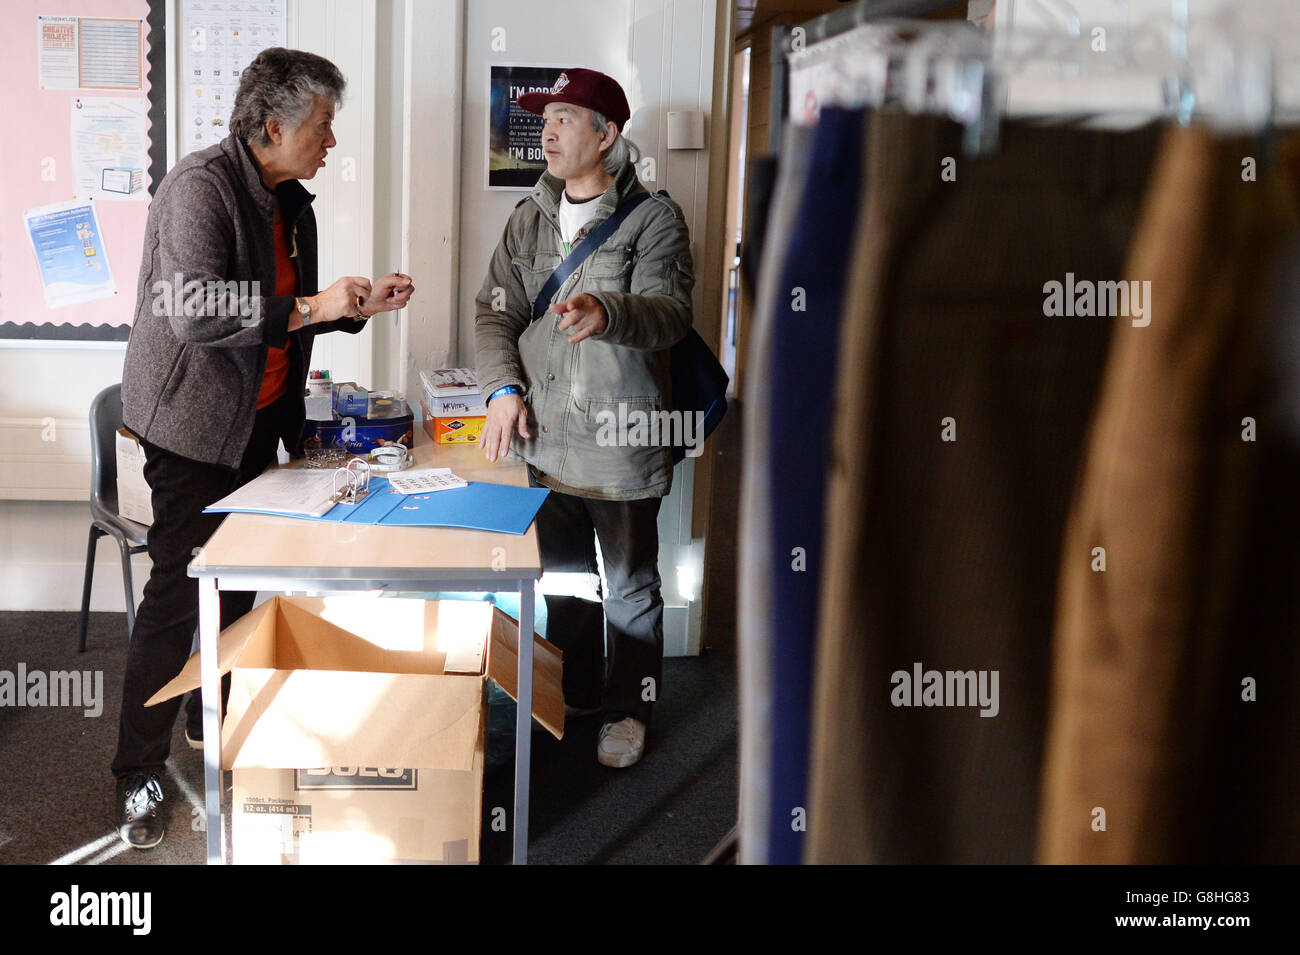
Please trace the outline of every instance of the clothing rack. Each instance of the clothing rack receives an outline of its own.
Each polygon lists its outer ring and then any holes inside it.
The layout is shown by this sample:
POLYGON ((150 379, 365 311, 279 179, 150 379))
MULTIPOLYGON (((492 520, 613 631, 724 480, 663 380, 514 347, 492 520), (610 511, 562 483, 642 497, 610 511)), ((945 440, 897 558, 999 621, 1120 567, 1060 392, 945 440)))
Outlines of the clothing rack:
MULTIPOLYGON (((964 0, 860 0, 853 4, 819 16, 795 27, 781 25, 771 28, 771 76, 769 140, 769 154, 779 154, 782 130, 788 111, 788 53, 792 52, 795 29, 802 29, 802 43, 807 46, 847 32, 869 21, 887 18, 914 18, 955 6, 964 0)), ((701 863, 707 865, 731 864, 739 860, 739 823, 718 842, 701 863)))
MULTIPOLYGON (((1168 21, 1120 24, 1117 35, 1123 45, 1152 40, 1146 30, 1165 30, 1154 46, 1155 62, 1136 79, 1140 95, 1104 92, 1100 99, 1082 98, 1074 103, 1072 114, 1161 116, 1186 126, 1196 118, 1222 131, 1265 133, 1274 126, 1300 124, 1300 41, 1266 19, 1253 21, 1234 8, 1225 8, 1202 23, 1200 49, 1189 49, 1189 9, 1184 0, 1174 0, 1168 21), (1151 90, 1139 86, 1152 81, 1151 90)), ((999 123, 1009 109, 1022 116, 1056 115, 1062 111, 1052 98, 1052 87, 1026 71, 1027 66, 1072 64, 1092 70, 1095 57, 1085 52, 1080 60, 1079 16, 1071 13, 1067 30, 1002 31, 986 45, 968 43, 982 32, 950 33, 942 81, 963 115, 949 114, 966 128, 965 149, 974 156, 995 148, 999 123), (954 78, 953 57, 964 62, 954 78), (1049 109, 1041 111, 1045 90, 1049 109)), ((778 153, 789 108, 792 55, 871 24, 885 25, 890 20, 908 21, 953 8, 965 0, 862 0, 795 26, 772 27, 769 117, 769 152, 778 153)), ((926 93, 909 84, 913 98, 926 93)))
POLYGON ((793 49, 795 30, 802 30, 802 43, 805 47, 847 32, 867 22, 888 18, 916 18, 964 3, 966 0, 860 0, 853 4, 819 16, 795 27, 781 25, 772 27, 771 42, 771 84, 770 91, 769 154, 779 152, 782 129, 788 113, 788 81, 789 65, 787 56, 793 49))

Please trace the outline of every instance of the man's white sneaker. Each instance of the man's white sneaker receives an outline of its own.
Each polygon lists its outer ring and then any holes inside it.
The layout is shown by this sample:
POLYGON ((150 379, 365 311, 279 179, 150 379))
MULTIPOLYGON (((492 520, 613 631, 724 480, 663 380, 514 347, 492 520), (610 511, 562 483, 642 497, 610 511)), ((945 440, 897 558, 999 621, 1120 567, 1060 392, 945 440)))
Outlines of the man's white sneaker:
POLYGON ((641 758, 644 748, 646 725, 635 718, 627 717, 620 721, 607 724, 602 728, 598 739, 597 758, 602 765, 615 768, 622 768, 633 765, 641 758))

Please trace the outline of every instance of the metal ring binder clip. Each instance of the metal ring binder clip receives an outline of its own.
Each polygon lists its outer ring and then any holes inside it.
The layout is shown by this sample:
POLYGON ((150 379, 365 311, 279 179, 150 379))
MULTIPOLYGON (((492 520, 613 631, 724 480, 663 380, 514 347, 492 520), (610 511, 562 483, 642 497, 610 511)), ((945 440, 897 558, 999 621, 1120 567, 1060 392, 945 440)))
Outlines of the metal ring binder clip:
POLYGON ((371 468, 367 461, 355 456, 343 467, 338 468, 334 473, 333 483, 334 489, 333 500, 338 503, 350 505, 356 504, 368 494, 371 468))
POLYGON ((382 472, 393 472, 408 468, 413 462, 413 457, 408 449, 401 442, 379 446, 369 452, 369 463, 371 471, 382 472))

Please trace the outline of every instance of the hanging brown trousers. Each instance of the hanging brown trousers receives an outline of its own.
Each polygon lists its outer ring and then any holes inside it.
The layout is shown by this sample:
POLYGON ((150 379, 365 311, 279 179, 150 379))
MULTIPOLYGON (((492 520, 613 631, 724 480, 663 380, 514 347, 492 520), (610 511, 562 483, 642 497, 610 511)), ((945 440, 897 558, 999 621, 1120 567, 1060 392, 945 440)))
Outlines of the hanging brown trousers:
POLYGON ((880 114, 871 120, 864 197, 844 317, 826 511, 826 566, 816 668, 807 862, 1020 863, 1033 861, 1059 553, 1080 455, 1108 345, 1110 319, 1046 315, 1043 286, 1050 281, 1119 279, 1158 137, 1155 130, 1115 133, 1005 123, 996 154, 968 159, 961 150, 960 128, 941 119, 880 114), (975 706, 899 706, 891 697, 897 672, 910 674, 917 663, 926 670, 979 672, 998 677, 997 713, 975 706))
POLYGON ((1062 553, 1049 734, 1045 757, 1037 858, 1046 863, 1151 863, 1294 862, 1300 857, 1300 728, 1296 719, 1298 619, 1291 575, 1297 549, 1297 454, 1278 447, 1279 417, 1267 391, 1265 331, 1268 318, 1296 332, 1300 316, 1268 313, 1269 274, 1280 238, 1296 224, 1281 165, 1260 154, 1258 144, 1191 129, 1167 133, 1127 269, 1128 279, 1151 282, 1150 325, 1118 322, 1062 553))

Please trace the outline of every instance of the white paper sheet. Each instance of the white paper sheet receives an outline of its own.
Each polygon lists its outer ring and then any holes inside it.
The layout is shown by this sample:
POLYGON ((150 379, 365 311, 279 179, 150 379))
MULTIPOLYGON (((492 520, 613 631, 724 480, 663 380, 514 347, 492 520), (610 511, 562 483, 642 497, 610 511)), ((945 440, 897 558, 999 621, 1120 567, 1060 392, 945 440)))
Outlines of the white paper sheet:
POLYGON ((420 373, 423 389, 428 395, 439 397, 457 397, 479 395, 479 390, 475 369, 463 368, 423 370, 420 373))
POLYGON ((143 47, 144 25, 140 18, 109 18, 62 16, 37 16, 38 86, 43 89, 143 90, 143 47))
POLYGON ((403 472, 395 472, 387 475, 390 486, 399 493, 406 495, 427 493, 467 486, 468 482, 456 476, 447 467, 403 472))
POLYGON ((293 468, 269 470, 237 490, 211 505, 211 509, 297 514, 319 518, 333 507, 334 471, 293 468))
POLYGON ((311 421, 333 421, 331 394, 307 396, 305 400, 306 418, 311 421))
POLYGON ((71 141, 75 196, 81 198, 144 202, 148 200, 147 173, 148 99, 141 97, 78 97, 71 102, 71 141))
POLYGON ((77 18, 70 16, 38 16, 38 85, 43 89, 77 89, 79 80, 78 53, 78 31, 77 18))
POLYGON ((181 28, 178 34, 181 63, 179 144, 181 155, 216 144, 229 134, 228 124, 242 72, 265 48, 287 46, 287 0, 180 0, 181 28))
POLYGON ((142 89, 142 62, 143 26, 138 19, 79 18, 80 72, 81 88, 108 89, 142 89))

